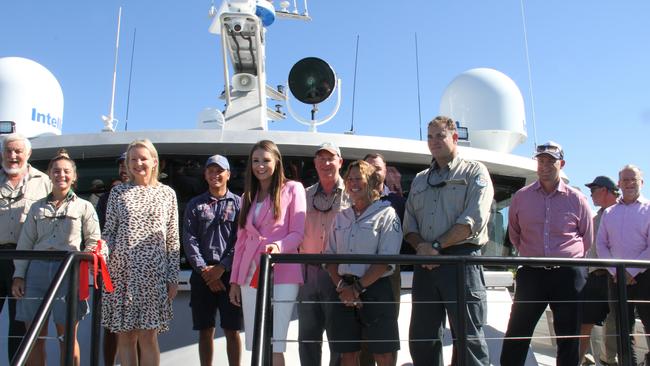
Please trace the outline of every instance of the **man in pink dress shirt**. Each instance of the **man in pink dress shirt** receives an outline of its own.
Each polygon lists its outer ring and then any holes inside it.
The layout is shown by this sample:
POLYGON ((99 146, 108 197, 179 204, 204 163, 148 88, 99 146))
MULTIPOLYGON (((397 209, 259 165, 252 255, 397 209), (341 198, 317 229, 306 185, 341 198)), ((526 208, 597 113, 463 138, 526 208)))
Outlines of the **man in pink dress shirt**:
MULTIPOLYGON (((619 173, 619 186, 622 192, 622 197, 618 203, 606 209, 602 217, 596 242, 599 255, 603 258, 641 260, 650 260, 650 202, 640 194, 643 183, 642 172, 637 166, 627 165, 619 173)), ((650 272, 645 268, 626 268, 626 278, 629 318, 627 319, 630 331, 634 329, 635 313, 635 306, 647 334, 650 329, 650 304, 636 301, 650 301, 650 272)), ((610 296, 614 301, 617 297, 617 286, 613 282, 610 288, 610 296)), ((645 365, 650 364, 650 354, 645 354, 645 365)), ((636 355, 632 351, 633 365, 637 364, 636 355)), ((611 267, 610 271, 614 277, 616 270, 611 267)), ((631 337, 631 343, 634 344, 634 337, 631 337)))
MULTIPOLYGON (((583 258, 591 245, 593 234, 591 209, 584 194, 561 181, 560 173, 565 164, 563 148, 557 143, 550 141, 537 147, 535 158, 537 162, 537 181, 521 189, 514 195, 509 211, 509 238, 522 257, 583 258)), ((522 266, 517 270, 515 296, 500 358, 501 366, 525 365, 530 339, 537 323, 548 304, 553 312, 554 328, 557 335, 557 365, 579 365, 579 339, 562 337, 579 334, 581 321, 579 299, 586 280, 586 269, 582 267, 550 266, 522 266)))

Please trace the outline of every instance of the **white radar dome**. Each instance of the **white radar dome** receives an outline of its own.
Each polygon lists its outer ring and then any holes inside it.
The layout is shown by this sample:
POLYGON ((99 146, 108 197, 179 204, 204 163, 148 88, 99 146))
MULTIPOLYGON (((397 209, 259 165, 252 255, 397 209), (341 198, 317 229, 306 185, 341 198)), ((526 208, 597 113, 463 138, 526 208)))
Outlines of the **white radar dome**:
POLYGON ((0 121, 13 121, 16 125, 16 131, 29 138, 45 134, 61 135, 62 130, 64 98, 60 84, 51 72, 43 66, 29 59, 17 57, 0 58, 0 121))
POLYGON ((202 129, 215 129, 222 130, 225 123, 225 119, 221 111, 215 108, 206 108, 200 112, 197 119, 197 128, 202 129))
POLYGON ((525 141, 527 137, 524 104, 523 98, 519 89, 512 79, 497 70, 486 68, 476 68, 464 72, 459 75, 448 85, 443 94, 440 105, 440 114, 447 116, 458 122, 461 127, 468 127, 470 146, 490 150, 509 153, 517 146, 525 141))

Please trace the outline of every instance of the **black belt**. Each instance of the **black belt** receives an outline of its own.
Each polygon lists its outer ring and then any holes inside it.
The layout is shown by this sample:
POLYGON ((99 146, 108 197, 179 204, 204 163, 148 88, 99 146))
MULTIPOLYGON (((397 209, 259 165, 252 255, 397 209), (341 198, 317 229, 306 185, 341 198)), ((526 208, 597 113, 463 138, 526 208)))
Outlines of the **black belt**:
POLYGON ((341 277, 344 283, 345 283, 348 285, 350 285, 354 283, 360 279, 361 278, 355 275, 345 274, 347 275, 342 275, 341 277))
POLYGON ((600 276, 609 275, 609 272, 605 269, 600 268, 602 269, 597 269, 589 273, 590 275, 593 274, 595 276, 600 276))

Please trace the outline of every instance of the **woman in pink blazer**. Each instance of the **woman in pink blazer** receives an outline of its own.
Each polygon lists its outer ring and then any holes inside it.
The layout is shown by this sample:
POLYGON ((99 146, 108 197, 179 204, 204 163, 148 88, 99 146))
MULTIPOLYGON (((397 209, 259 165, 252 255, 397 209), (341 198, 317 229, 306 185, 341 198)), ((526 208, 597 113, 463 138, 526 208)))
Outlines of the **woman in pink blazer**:
MULTIPOLYGON (((246 346, 247 350, 252 350, 256 291, 250 284, 259 262, 260 254, 264 252, 281 253, 296 253, 303 239, 306 210, 305 190, 301 183, 285 179, 281 155, 279 149, 272 141, 262 140, 255 144, 250 153, 246 169, 245 184, 239 221, 239 226, 231 277, 230 301, 237 306, 243 306, 246 346)), ((279 264, 274 267, 274 282, 273 339, 286 339, 288 328, 299 287, 303 282, 300 264, 279 264)), ((284 365, 283 353, 286 348, 286 341, 273 341, 273 366, 284 365)))

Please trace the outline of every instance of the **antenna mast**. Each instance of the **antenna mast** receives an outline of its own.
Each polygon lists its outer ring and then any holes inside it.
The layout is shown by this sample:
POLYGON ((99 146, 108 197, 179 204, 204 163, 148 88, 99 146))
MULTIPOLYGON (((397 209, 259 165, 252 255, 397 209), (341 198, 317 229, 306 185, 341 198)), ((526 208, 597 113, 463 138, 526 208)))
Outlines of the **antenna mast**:
POLYGON ((421 142, 422 140, 422 130, 421 105, 420 90, 419 67, 418 44, 417 36, 417 32, 413 35, 415 35, 415 54, 416 70, 417 90, 418 112, 419 135, 419 138, 421 142))
POLYGON ((113 74, 112 91, 110 107, 108 116, 101 116, 104 123, 104 127, 102 131, 107 132, 114 132, 117 121, 114 117, 114 103, 115 99, 116 79, 116 74, 118 58, 120 28, 122 7, 119 7, 118 16, 117 30, 115 51, 114 70, 113 74))
POLYGON ((529 92, 531 100, 531 111, 533 126, 533 133, 534 145, 533 149, 535 149, 537 145, 536 117, 535 116, 535 104, 534 99, 532 77, 529 53, 527 35, 527 31, 525 14, 523 0, 520 0, 523 28, 525 47, 525 51, 528 73, 529 88, 529 92))
POLYGON ((128 84, 127 101, 126 111, 125 124, 125 131, 129 130, 128 129, 129 108, 130 104, 131 83, 132 77, 133 65, 134 53, 135 49, 136 35, 137 28, 134 28, 134 32, 132 50, 131 58, 130 63, 129 80, 128 84))
POLYGON ((354 74, 353 83, 352 107, 351 126, 350 130, 347 132, 350 134, 354 134, 354 122, 355 102, 356 88, 357 66, 358 59, 359 39, 359 35, 357 35, 356 45, 355 62, 354 74))

